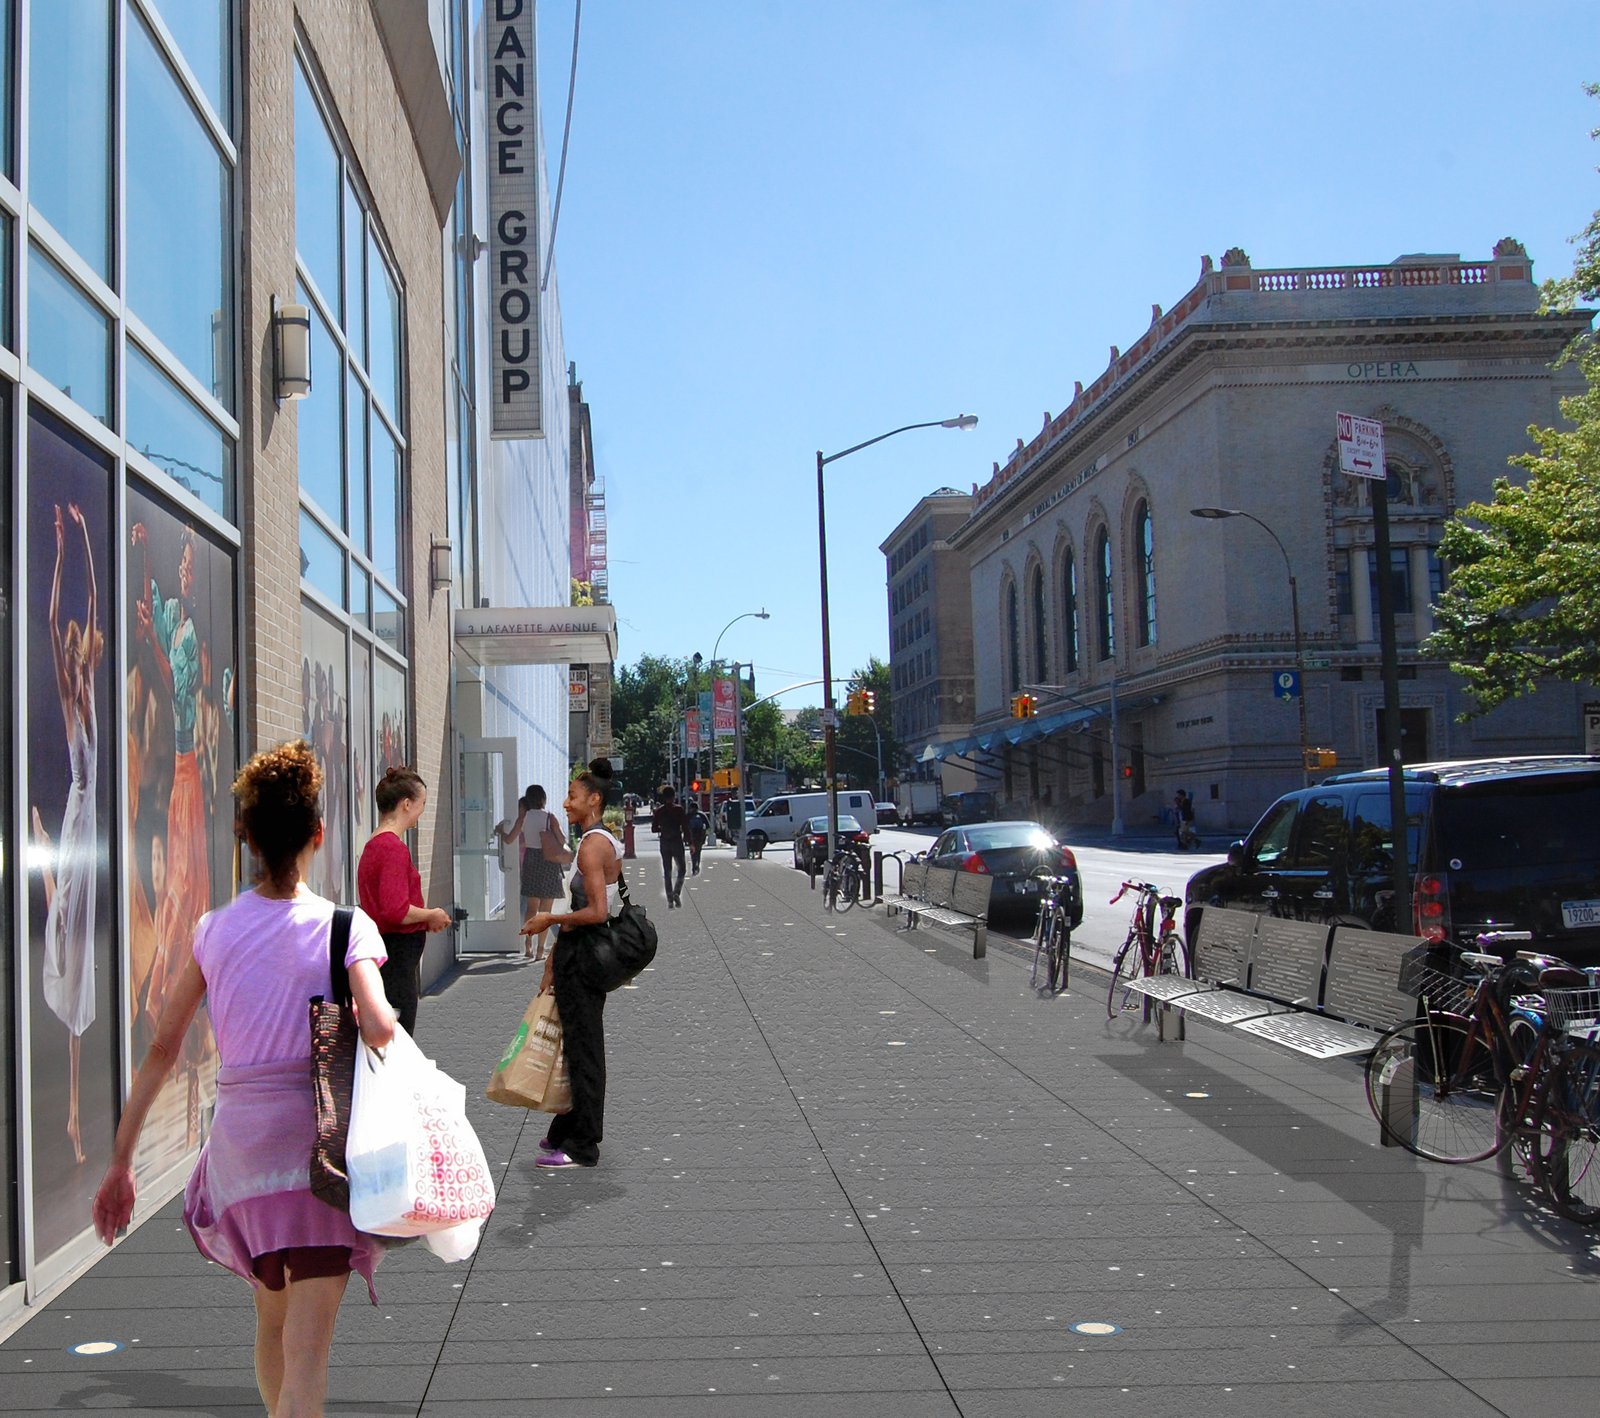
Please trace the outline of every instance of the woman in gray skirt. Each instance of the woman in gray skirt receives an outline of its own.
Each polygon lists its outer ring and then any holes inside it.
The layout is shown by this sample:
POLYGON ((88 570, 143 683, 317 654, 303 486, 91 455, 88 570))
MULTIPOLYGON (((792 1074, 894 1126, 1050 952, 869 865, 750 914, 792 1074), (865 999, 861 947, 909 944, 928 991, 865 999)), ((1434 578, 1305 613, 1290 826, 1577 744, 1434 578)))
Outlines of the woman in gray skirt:
MULTIPOLYGON (((495 828, 495 834, 502 843, 521 841, 520 890, 524 920, 535 913, 548 912, 556 899, 563 895, 566 867, 573 859, 564 830, 555 815, 546 810, 546 791, 541 785, 529 785, 519 802, 520 813, 514 822, 503 823, 495 828)), ((525 940, 525 959, 543 960, 546 933, 542 932, 525 940)))

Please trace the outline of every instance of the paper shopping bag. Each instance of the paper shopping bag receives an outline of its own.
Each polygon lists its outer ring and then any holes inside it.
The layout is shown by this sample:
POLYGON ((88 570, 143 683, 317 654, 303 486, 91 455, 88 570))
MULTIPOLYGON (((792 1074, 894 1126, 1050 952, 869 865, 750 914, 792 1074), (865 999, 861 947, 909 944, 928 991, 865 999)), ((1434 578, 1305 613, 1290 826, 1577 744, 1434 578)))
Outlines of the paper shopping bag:
POLYGON ((571 1108, 571 1090, 562 1042, 561 1025, 553 994, 539 994, 531 1002, 518 1029, 507 1048, 485 1092, 490 1101, 553 1113, 564 1113, 571 1108))

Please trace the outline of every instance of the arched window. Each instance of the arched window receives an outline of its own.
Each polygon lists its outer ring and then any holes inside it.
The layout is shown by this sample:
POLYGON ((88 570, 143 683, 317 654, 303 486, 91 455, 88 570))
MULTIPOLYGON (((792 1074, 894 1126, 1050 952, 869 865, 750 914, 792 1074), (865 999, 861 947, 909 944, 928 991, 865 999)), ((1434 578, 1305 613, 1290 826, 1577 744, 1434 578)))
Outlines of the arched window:
POLYGON ((1078 583, 1076 569, 1075 555, 1069 550, 1065 557, 1063 575, 1063 671, 1068 674, 1075 673, 1079 668, 1078 583))
POLYGON ((1136 572, 1137 612, 1137 633, 1139 646, 1150 646, 1156 644, 1156 595, 1153 534, 1153 524, 1148 502, 1141 500, 1135 511, 1133 530, 1136 572))
POLYGON ((1111 540, 1107 530, 1101 527, 1096 538, 1096 565, 1098 613, 1096 629, 1098 658, 1103 661, 1112 658, 1115 652, 1113 577, 1111 540))
POLYGON ((1042 567, 1035 567, 1031 578, 1030 587, 1033 649, 1032 664, 1032 680, 1039 685, 1048 680, 1048 630, 1046 608, 1046 585, 1042 567))
POLYGON ((1014 695, 1021 691, 1021 642, 1017 588, 1014 582, 1007 585, 1005 607, 1007 644, 1007 673, 1010 693, 1014 695))

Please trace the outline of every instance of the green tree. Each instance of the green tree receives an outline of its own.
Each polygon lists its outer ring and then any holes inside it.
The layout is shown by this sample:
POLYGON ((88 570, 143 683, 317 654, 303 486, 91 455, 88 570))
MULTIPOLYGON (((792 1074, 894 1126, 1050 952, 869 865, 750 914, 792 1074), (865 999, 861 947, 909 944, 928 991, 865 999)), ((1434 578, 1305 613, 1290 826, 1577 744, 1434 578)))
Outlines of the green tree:
POLYGON ((879 785, 877 775, 881 737, 881 759, 885 780, 897 778, 901 750, 892 730, 893 723, 890 667, 874 655, 865 666, 855 671, 845 685, 845 694, 858 690, 871 690, 875 696, 875 708, 870 720, 863 716, 842 716, 836 738, 839 773, 851 786, 868 787, 876 793, 879 785))
MULTIPOLYGON (((1450 569, 1450 584, 1435 608, 1437 629, 1424 646, 1427 652, 1444 656, 1464 680, 1480 714, 1535 689, 1541 677, 1588 683, 1600 681, 1600 354, 1591 329, 1576 336, 1561 359, 1576 364, 1587 381, 1583 391, 1560 400, 1567 428, 1529 428, 1538 450, 1509 460, 1528 475, 1523 483, 1497 478, 1491 501, 1461 508, 1445 527, 1439 553, 1450 569)), ((1600 298, 1600 213, 1598 209, 1577 241, 1578 255, 1572 276, 1545 284, 1545 308, 1565 311, 1600 298)), ((1590 85, 1589 95, 1600 98, 1600 86, 1590 85)))

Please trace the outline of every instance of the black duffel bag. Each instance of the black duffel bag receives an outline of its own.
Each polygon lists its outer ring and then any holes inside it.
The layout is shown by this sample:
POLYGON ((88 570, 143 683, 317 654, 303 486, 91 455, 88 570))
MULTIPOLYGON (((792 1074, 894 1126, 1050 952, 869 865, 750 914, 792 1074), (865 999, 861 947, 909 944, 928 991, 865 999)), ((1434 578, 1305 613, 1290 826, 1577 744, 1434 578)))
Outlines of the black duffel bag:
POLYGON ((658 932, 642 907, 632 903, 624 880, 619 882, 619 892, 623 904, 620 913, 600 926, 590 927, 588 939, 596 982, 609 993, 627 983, 651 964, 657 952, 658 932))

